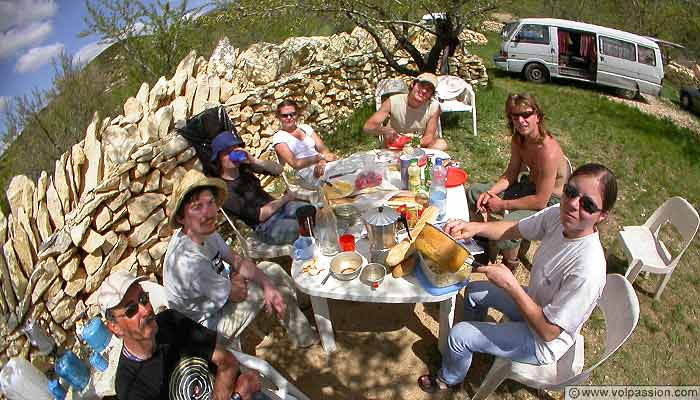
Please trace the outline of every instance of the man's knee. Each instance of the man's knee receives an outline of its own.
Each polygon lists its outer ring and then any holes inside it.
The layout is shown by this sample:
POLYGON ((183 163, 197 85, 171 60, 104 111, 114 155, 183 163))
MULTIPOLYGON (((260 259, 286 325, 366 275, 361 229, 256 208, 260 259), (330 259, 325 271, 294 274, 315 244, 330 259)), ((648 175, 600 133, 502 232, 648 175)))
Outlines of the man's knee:
POLYGON ((451 352, 458 354, 462 354, 466 352, 472 352, 472 346, 471 339, 480 333, 479 332, 471 322, 460 322, 452 327, 448 336, 447 344, 451 352))

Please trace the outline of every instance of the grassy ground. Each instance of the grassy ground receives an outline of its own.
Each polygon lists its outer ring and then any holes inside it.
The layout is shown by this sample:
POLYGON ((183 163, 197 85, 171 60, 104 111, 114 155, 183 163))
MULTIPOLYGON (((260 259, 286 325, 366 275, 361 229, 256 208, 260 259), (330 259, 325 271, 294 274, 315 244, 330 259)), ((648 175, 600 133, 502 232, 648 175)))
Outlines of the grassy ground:
MULTIPOLYGON (((682 196, 696 207, 700 202, 700 145, 697 133, 605 98, 598 89, 589 86, 558 82, 552 84, 538 85, 523 81, 520 77, 501 73, 493 68, 491 57, 496 51, 497 37, 492 35, 488 47, 470 49, 486 60, 491 78, 488 85, 477 90, 478 122, 478 137, 471 136, 470 115, 454 116, 443 121, 445 136, 450 144, 452 154, 469 173, 471 183, 493 179, 506 167, 509 153, 507 129, 503 115, 504 102, 508 94, 514 92, 530 92, 536 96, 546 112, 546 122, 575 167, 588 162, 598 162, 610 167, 617 174, 620 190, 617 204, 607 223, 601 227, 602 239, 608 255, 608 272, 625 274, 627 262, 616 235, 621 226, 642 224, 668 197, 682 196)), ((700 248, 697 237, 686 252, 660 301, 653 301, 653 294, 660 276, 639 277, 635 284, 641 307, 640 322, 632 338, 605 364, 596 370, 590 384, 697 384, 696 370, 700 369, 700 362, 696 356, 700 299, 700 273, 695 266, 700 260, 700 248)), ((368 107, 359 111, 334 136, 327 139, 331 147, 345 153, 373 147, 375 143, 361 135, 361 126, 372 110, 368 107)), ((587 365, 596 361, 595 356, 604 345, 604 323, 599 315, 594 315, 586 327, 587 365)), ((676 101, 677 92, 666 88, 663 96, 676 101)), ((520 385, 509 384, 500 394, 518 390, 520 385)))

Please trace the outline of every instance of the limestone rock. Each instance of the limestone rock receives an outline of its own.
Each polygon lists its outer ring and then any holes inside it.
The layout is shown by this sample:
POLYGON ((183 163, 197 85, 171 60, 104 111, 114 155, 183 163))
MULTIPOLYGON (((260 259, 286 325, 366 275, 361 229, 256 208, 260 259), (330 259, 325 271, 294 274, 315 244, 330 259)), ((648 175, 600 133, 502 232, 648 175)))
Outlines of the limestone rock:
MULTIPOLYGON (((115 226, 123 219, 126 223, 128 225, 128 220, 126 217, 128 211, 125 206, 112 214, 111 220, 103 227, 103 231, 108 230, 111 232, 115 231, 116 228, 112 228, 115 226)), ((131 228, 128 226, 127 231, 131 228)))
MULTIPOLYGON (((1 254, 0 256, 0 280, 2 288, 2 294, 7 304, 10 309, 14 309, 17 305, 17 301, 13 287, 14 286, 12 278, 5 259, 1 254)), ((6 223, 4 216, 0 211, 0 231, 4 231, 6 223)), ((4 241, 0 241, 1 244, 4 241)))
POLYGON ((156 118, 153 113, 149 113, 140 121, 138 127, 140 136, 143 143, 149 143, 155 141, 158 137, 158 128, 156 122, 156 118))
POLYGON ((118 209, 122 207, 127 201, 131 197, 131 193, 128 190, 128 185, 127 188, 121 190, 117 196, 108 203, 107 202, 107 207, 112 211, 116 213, 118 209))
MULTIPOLYGON (((33 198, 36 187, 33 181, 24 175, 16 175, 11 180, 6 191, 7 200, 10 206, 11 213, 16 219, 17 212, 17 208, 22 207, 27 211, 27 210, 31 213, 33 209, 33 198)), ((30 213, 30 218, 32 217, 30 213)))
POLYGON ((93 253, 90 253, 83 257, 83 265, 88 275, 92 275, 99 269, 102 264, 103 260, 102 251, 98 250, 93 253))
POLYGON ((165 214, 162 208, 159 208, 156 212, 151 214, 143 223, 135 228, 129 237, 129 247, 136 247, 147 240, 150 235, 160 222, 165 219, 165 214))
POLYGON ((47 190, 47 207, 52 221, 57 230, 63 228, 64 224, 64 213, 62 204, 58 194, 54 186, 51 178, 50 178, 47 190))
POLYGON ((75 144, 71 147, 71 157, 72 163, 73 173, 72 173, 77 196, 80 197, 79 194, 82 193, 83 187, 83 177, 81 172, 82 168, 86 161, 85 152, 84 154, 83 147, 82 142, 75 144))
POLYGON ((119 189, 119 184, 121 179, 121 175, 113 174, 108 178, 104 179, 95 189, 95 193, 100 193, 107 192, 119 189))
POLYGON ((69 233, 64 230, 59 230, 53 233, 49 239, 43 242, 39 249, 39 259, 43 260, 47 257, 53 257, 58 256, 66 252, 72 244, 72 239, 69 233))
POLYGON ((11 279, 15 295, 18 299, 22 298, 26 290, 28 282, 27 278, 22 270, 19 262, 16 256, 12 241, 7 241, 3 247, 3 251, 11 279))
POLYGON ((85 289, 86 293, 91 293, 95 291, 110 272, 112 268, 121 258, 127 247, 127 239, 121 235, 120 238, 112 251, 106 256, 97 270, 91 275, 88 271, 89 276, 86 280, 85 289))
POLYGON ((131 182, 129 189, 129 190, 133 195, 137 195, 141 193, 143 189, 144 185, 144 179, 136 179, 131 182))
POLYGON ((170 105, 160 108, 155 114, 155 125, 157 129, 159 139, 167 137, 172 120, 173 116, 173 107, 170 105))
POLYGON ((161 174, 159 170, 155 170, 149 174, 149 175, 146 179, 144 186, 144 192, 148 193, 151 192, 155 192, 159 190, 160 186, 160 178, 161 174))
POLYGON ((189 143, 185 138, 180 135, 174 135, 165 145, 163 148, 162 154, 164 158, 169 158, 174 156, 182 152, 190 147, 189 143))
POLYGON ((196 150, 192 147, 190 147, 184 151, 177 156, 176 159, 177 164, 182 164, 188 161, 193 158, 196 154, 196 150))
POLYGON ((101 247, 102 247, 105 241, 104 237, 92 229, 88 229, 87 235, 82 246, 83 250, 89 253, 93 253, 94 252, 101 247))
POLYGON ((64 281, 68 281, 72 280, 79 268, 81 260, 78 255, 74 255, 61 269, 61 275, 64 281))
POLYGON ((189 106, 189 109, 190 113, 192 112, 194 99, 196 92, 197 86, 197 82, 195 78, 190 77, 187 81, 185 89, 185 97, 189 106))
POLYGON ((35 255, 32 248, 27 234, 19 224, 15 223, 13 231, 14 235, 12 240, 15 253, 26 276, 29 277, 34 269, 34 263, 35 255))
POLYGON ((139 252, 138 253, 137 258, 137 262, 139 266, 145 268, 151 265, 152 261, 152 260, 149 254, 148 250, 143 250, 139 252))
POLYGON ((189 106, 186 97, 182 96, 178 96, 171 104, 173 111, 173 116, 174 124, 175 128, 182 128, 186 125, 186 121, 188 116, 188 112, 189 106))
POLYGON ((226 101, 225 105, 229 106, 230 105, 235 105, 243 103, 246 100, 250 97, 251 93, 249 92, 241 92, 243 93, 238 93, 232 96, 226 101))
POLYGON ((35 257, 40 243, 40 240, 37 227, 36 227, 34 219, 30 220, 28 214, 31 214, 31 210, 27 211, 23 207, 17 208, 17 221, 26 234, 31 246, 30 250, 34 258, 35 257))
POLYGON ((197 77, 197 86, 195 94, 193 101, 193 105, 192 114, 195 115, 204 110, 204 103, 208 100, 210 88, 209 83, 209 79, 206 74, 202 74, 197 77))
POLYGON ((149 217, 153 212, 153 211, 167 200, 166 196, 159 193, 147 193, 131 199, 127 203, 127 207, 129 215, 129 221, 132 226, 139 225, 149 217))
POLYGON ((150 110, 156 110, 158 107, 160 102, 167 96, 168 82, 162 75, 151 90, 149 96, 149 101, 148 105, 150 110))
POLYGON ((141 162, 137 164, 137 166, 134 171, 134 177, 135 179, 139 179, 145 176, 150 171, 151 167, 149 162, 141 162))
POLYGON ((118 233, 128 232, 132 229, 129 223, 128 218, 124 218, 115 223, 114 227, 114 231, 118 233))
POLYGON ((226 80, 221 80, 221 85, 220 96, 219 100, 221 103, 225 103, 230 99, 234 92, 234 88, 233 84, 226 80))
POLYGON ((139 122, 143 115, 143 108, 138 100, 133 97, 127 99, 124 105, 124 118, 121 123, 130 123, 134 124, 139 122))
POLYGON ((46 193, 48 186, 48 175, 46 171, 42 171, 39 176, 34 194, 34 210, 36 211, 38 208, 37 203, 46 200, 46 193))
POLYGON ((36 222, 39 233, 40 238, 42 242, 50 237, 53 232, 53 229, 51 225, 48 208, 47 209, 46 203, 42 201, 39 203, 39 207, 36 214, 36 222))
POLYGON ((75 307, 76 301, 73 297, 64 297, 56 306, 51 312, 52 319, 59 324, 68 318, 72 313, 75 307))
POLYGON ((66 252, 59 254, 56 258, 57 263, 59 267, 61 267, 65 265, 68 261, 78 253, 78 249, 75 247, 70 247, 66 252))
POLYGON ((84 185, 82 195, 94 189, 102 179, 103 168, 102 167, 102 144, 98 137, 98 116, 96 113, 88 128, 84 142, 84 150, 87 161, 86 162, 86 167, 87 169, 84 175, 84 185))
POLYGON ((164 256, 168 246, 168 240, 164 240, 157 243, 148 249, 149 254, 152 259, 157 260, 164 256))
POLYGON ((137 129, 125 129, 118 126, 109 126, 103 134, 103 138, 102 142, 104 153, 105 170, 110 170, 113 166, 117 166, 126 162, 129 160, 129 154, 142 143, 141 136, 137 129))
POLYGON ((123 192, 128 190, 128 189, 130 185, 130 178, 128 174, 123 174, 125 175, 121 175, 121 177, 119 185, 119 191, 123 192))
POLYGON ((108 254, 114 247, 119 239, 119 235, 116 232, 112 231, 108 231, 104 236, 105 242, 102 247, 102 250, 104 254, 108 254))
POLYGON ((89 228, 91 222, 90 218, 86 217, 70 229, 70 236, 73 243, 76 247, 80 247, 84 240, 89 228))
POLYGON ((148 100, 150 89, 149 84, 144 82, 140 87, 138 92, 136 96, 136 100, 138 101, 141 106, 144 116, 148 114, 150 110, 148 100))
POLYGON ((111 273, 114 273, 120 271, 124 271, 132 273, 136 272, 137 262, 137 256, 135 251, 133 251, 126 257, 125 257, 117 264, 112 268, 111 273))
POLYGON ((221 85, 221 81, 218 76, 214 75, 209 77, 209 96, 208 101, 212 103, 219 104, 220 100, 221 85))
POLYGON ((63 153, 59 160, 56 160, 55 165, 55 170, 53 183, 60 199, 63 209, 66 213, 72 209, 71 202, 71 191, 69 185, 68 178, 65 171, 66 161, 66 153, 63 153))
POLYGON ((95 218, 95 228, 98 232, 102 233, 112 221, 112 213, 110 209, 106 206, 102 206, 97 212, 95 218))
POLYGON ((190 76, 192 76, 194 66, 196 58, 196 53, 193 49, 186 57, 181 60, 177 67, 174 75, 172 81, 173 93, 175 97, 181 95, 187 81, 190 76))
POLYGON ((260 42, 250 46, 239 55, 236 63, 237 67, 243 70, 248 81, 258 85, 264 85, 278 79, 280 75, 289 71, 292 64, 292 53, 282 51, 279 46, 268 43, 260 42))
POLYGON ((37 282, 31 294, 32 304, 36 304, 38 301, 53 282, 54 279, 58 276, 60 271, 54 258, 48 258, 40 264, 37 271, 37 275, 39 275, 37 282))
POLYGON ((224 36, 218 43, 214 50, 207 64, 207 72, 216 76, 230 81, 232 78, 231 73, 235 68, 237 58, 239 51, 231 45, 228 38, 224 36))
POLYGON ((67 295, 71 297, 75 297, 79 292, 85 288, 85 285, 87 276, 85 271, 81 270, 76 273, 73 278, 69 281, 64 289, 64 291, 67 295))

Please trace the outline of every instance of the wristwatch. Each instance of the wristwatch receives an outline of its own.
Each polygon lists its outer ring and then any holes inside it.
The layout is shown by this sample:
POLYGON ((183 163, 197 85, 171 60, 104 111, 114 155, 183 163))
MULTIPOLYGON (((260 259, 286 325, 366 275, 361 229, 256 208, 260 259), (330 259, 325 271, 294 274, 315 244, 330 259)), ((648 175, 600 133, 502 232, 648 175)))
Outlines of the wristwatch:
POLYGON ((242 400, 242 399, 241 395, 237 392, 234 392, 231 396, 230 400, 242 400))

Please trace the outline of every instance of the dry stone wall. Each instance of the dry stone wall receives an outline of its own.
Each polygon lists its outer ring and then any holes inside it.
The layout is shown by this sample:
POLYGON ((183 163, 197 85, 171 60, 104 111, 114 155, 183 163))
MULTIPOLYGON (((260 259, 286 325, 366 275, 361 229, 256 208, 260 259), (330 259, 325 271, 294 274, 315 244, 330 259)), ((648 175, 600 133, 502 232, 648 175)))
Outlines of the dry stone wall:
MULTIPOLYGON (((243 50, 232 47, 226 39, 222 40, 208 61, 190 52, 179 64, 172 79, 161 77, 152 87, 145 82, 134 96, 126 100, 122 116, 101 118, 96 115, 86 130, 85 138, 57 159, 53 173, 43 172, 36 182, 22 175, 12 178, 6 193, 10 206, 10 214, 0 216, 0 359, 3 365, 9 357, 20 356, 29 359, 43 371, 54 361, 34 353, 20 329, 27 317, 37 321, 62 346, 78 351, 75 341, 75 321, 98 314, 94 292, 109 273, 124 270, 152 276, 160 281, 164 254, 172 231, 167 222, 166 202, 176 183, 190 168, 202 169, 194 150, 174 129, 184 125, 187 118, 205 109, 223 104, 252 152, 259 157, 268 151, 272 135, 276 130, 275 105, 285 98, 294 98, 302 104, 306 122, 315 126, 323 134, 332 134, 336 123, 349 115, 356 107, 373 100, 376 83, 382 79, 396 76, 386 66, 367 32, 357 29, 351 33, 343 33, 327 37, 291 38, 280 45, 260 43, 243 50)), ((484 85, 488 76, 480 59, 459 51, 452 61, 452 71, 474 85, 484 85)), ((466 31, 462 36, 466 43, 485 43, 483 35, 466 31)), ((413 42, 429 47, 431 38, 416 33, 413 42)), ((405 56, 400 62, 410 63, 405 56)))

